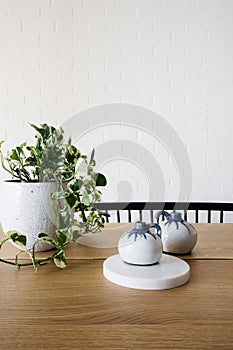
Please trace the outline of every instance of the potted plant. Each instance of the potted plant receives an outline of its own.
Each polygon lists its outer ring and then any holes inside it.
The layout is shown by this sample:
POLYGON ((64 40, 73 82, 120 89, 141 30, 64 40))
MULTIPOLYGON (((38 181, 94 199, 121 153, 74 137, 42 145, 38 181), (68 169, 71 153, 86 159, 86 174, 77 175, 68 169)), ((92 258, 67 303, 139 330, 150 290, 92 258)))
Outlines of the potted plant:
POLYGON ((11 180, 1 182, 1 202, 0 219, 5 236, 0 245, 0 249, 8 239, 20 248, 14 262, 5 260, 0 258, 0 261, 18 266, 28 265, 19 262, 19 255, 25 251, 30 257, 35 270, 42 263, 51 260, 59 267, 66 267, 66 261, 64 249, 69 242, 76 240, 87 232, 96 232, 104 226, 106 214, 94 209, 94 203, 101 200, 101 193, 96 187, 106 185, 106 179, 103 174, 95 172, 94 149, 91 155, 90 160, 73 145, 70 139, 66 141, 64 137, 64 132, 62 128, 58 128, 45 124, 38 126, 31 124, 32 128, 36 131, 36 144, 31 146, 25 142, 11 150, 4 158, 2 151, 2 142, 0 142, 1 167, 11 175, 11 180), (36 251, 54 249, 51 255, 43 259, 38 259, 36 251))

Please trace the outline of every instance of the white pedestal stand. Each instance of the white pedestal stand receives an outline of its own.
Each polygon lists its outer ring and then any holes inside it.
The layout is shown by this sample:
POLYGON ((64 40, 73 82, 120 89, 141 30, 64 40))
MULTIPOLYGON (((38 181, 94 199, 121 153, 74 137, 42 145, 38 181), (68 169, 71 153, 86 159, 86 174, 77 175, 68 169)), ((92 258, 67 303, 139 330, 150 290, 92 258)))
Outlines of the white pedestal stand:
POLYGON ((146 266, 132 265, 123 262, 119 254, 111 256, 104 261, 103 268, 103 274, 108 280, 116 284, 130 288, 146 290, 160 290, 173 288, 184 284, 190 279, 190 267, 185 261, 173 256, 163 254, 158 264, 146 266))

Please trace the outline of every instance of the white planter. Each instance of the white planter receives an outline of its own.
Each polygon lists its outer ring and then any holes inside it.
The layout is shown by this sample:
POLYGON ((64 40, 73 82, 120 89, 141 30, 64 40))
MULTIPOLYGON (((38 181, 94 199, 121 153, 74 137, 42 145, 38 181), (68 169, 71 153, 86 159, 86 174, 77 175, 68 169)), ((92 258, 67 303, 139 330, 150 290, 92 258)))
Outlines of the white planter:
MULTIPOLYGON (((0 219, 3 230, 5 234, 11 230, 16 230, 27 237, 27 248, 30 249, 38 238, 38 234, 43 232, 54 238, 56 237, 55 232, 56 217, 51 207, 50 194, 57 190, 57 184, 54 182, 38 183, 23 183, 15 181, 7 181, 1 183, 0 194, 0 219)), ((43 242, 41 242, 36 245, 36 251, 43 251, 52 249, 53 247, 43 242)))

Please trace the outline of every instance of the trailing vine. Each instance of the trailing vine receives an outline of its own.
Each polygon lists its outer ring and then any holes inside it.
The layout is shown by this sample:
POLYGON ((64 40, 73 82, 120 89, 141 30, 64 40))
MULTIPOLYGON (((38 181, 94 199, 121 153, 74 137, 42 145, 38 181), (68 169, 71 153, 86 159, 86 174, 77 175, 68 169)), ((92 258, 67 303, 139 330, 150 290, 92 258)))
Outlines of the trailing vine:
POLYGON ((101 200, 101 193, 96 187, 106 185, 106 179, 104 175, 94 171, 95 162, 93 150, 89 161, 86 155, 82 154, 76 146, 71 143, 71 138, 67 142, 64 137, 64 132, 62 128, 56 128, 47 124, 42 124, 38 126, 31 124, 32 128, 36 131, 36 141, 35 145, 29 145, 25 142, 14 148, 4 157, 2 150, 3 141, 0 142, 0 155, 2 168, 10 174, 12 179, 22 182, 57 182, 57 190, 51 194, 51 204, 56 214, 56 239, 49 237, 46 232, 38 232, 38 239, 30 250, 26 248, 27 238, 24 234, 13 230, 6 233, 5 237, 0 243, 0 250, 7 241, 11 240, 20 247, 14 261, 10 261, 0 258, 0 262, 2 262, 20 267, 22 266, 33 265, 35 271, 37 271, 38 266, 50 261, 54 262, 56 266, 63 268, 67 266, 64 247, 72 241, 75 241, 87 232, 96 232, 105 226, 105 217, 107 214, 95 209, 94 203, 101 200), (43 259, 37 259, 35 252, 36 245, 40 242, 46 242, 53 247, 52 255, 43 259), (19 263, 19 257, 21 253, 27 253, 31 260, 31 263, 19 263))

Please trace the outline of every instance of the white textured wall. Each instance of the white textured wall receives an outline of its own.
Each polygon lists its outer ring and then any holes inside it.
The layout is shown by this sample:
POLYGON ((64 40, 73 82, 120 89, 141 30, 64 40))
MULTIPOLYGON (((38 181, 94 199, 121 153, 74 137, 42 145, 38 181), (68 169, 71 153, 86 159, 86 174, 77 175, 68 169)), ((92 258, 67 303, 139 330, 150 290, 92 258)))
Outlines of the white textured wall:
MULTIPOLYGON (((135 104, 152 109, 172 125, 180 136, 188 151, 192 166, 193 176, 193 189, 192 200, 202 200, 233 201, 233 164, 232 159, 233 93, 233 0, 0 0, 0 116, 1 120, 0 139, 6 139, 6 149, 25 139, 32 140, 31 131, 28 122, 40 123, 45 121, 57 125, 62 124, 73 115, 90 107, 115 102, 135 104)), ((144 187, 133 178, 134 168, 124 174, 125 167, 115 161, 103 168, 111 183, 115 184, 119 179, 130 177, 135 188, 134 200, 145 199, 144 187)), ((123 131, 119 125, 114 127, 107 126, 102 130, 90 131, 89 138, 80 140, 80 146, 86 150, 100 141, 121 137, 123 131)), ((175 199, 178 184, 174 168, 160 165, 165 174, 166 191, 166 199, 175 199)), ((127 130, 123 137, 136 140, 140 143, 146 143, 143 135, 134 130, 127 130)), ((156 159, 162 159, 153 143, 153 138, 147 141, 148 152, 155 152, 156 159)), ((114 199, 116 194, 110 186, 105 195, 106 199, 114 199)))

